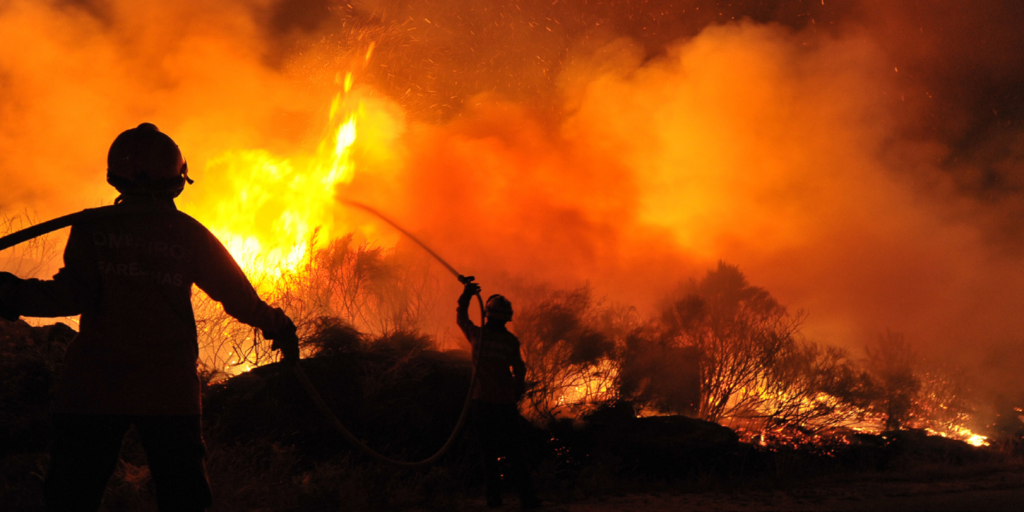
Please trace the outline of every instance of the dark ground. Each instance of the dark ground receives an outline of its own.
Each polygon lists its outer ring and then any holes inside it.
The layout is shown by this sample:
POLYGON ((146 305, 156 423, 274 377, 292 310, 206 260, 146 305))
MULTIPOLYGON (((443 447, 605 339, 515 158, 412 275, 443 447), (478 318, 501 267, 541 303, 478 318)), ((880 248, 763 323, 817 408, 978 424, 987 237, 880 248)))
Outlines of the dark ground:
POLYGON ((682 494, 667 492, 604 497, 572 503, 550 503, 548 509, 570 512, 583 511, 663 511, 676 510, 699 511, 889 511, 900 512, 923 511, 1018 511, 1024 509, 1024 469, 950 475, 940 478, 907 479, 896 475, 878 475, 839 482, 824 482, 799 484, 790 488, 767 491, 745 490, 682 494))
MULTIPOLYGON (((828 455, 808 449, 768 450, 741 443, 735 433, 718 425, 682 417, 636 418, 627 403, 591 415, 585 423, 557 422, 542 428, 526 424, 526 452, 540 493, 549 510, 580 511, 631 510, 1021 510, 1024 497, 1024 468, 1018 443, 1002 449, 978 449, 962 443, 907 430, 883 436, 850 435, 828 455)), ((352 450, 319 414, 288 370, 275 363, 206 389, 204 403, 208 464, 218 511, 484 510, 472 425, 439 463, 423 469, 403 470, 377 463, 352 450)), ((455 422, 468 385, 470 365, 465 353, 437 353, 408 338, 370 344, 338 343, 328 355, 303 361, 304 368, 341 420, 370 445, 393 456, 410 459, 424 458, 443 443, 455 422)), ((40 510, 49 438, 48 400, 66 345, 75 333, 65 326, 38 327, 0 322, 0 510, 40 510)), ((106 512, 154 510, 148 467, 134 432, 130 432, 105 499, 106 512)), ((509 492, 505 509, 516 509, 516 498, 509 492)))

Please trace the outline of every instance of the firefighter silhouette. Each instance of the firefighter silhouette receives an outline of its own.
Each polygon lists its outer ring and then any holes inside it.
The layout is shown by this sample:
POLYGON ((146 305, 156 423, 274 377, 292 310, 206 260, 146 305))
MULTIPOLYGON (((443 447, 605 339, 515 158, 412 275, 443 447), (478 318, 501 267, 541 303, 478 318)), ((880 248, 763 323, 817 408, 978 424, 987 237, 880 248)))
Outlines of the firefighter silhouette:
POLYGON ((457 323, 472 345, 473 358, 476 363, 476 380, 472 395, 472 418, 477 430, 482 452, 482 462, 486 485, 486 498, 488 507, 502 506, 500 457, 508 462, 508 474, 519 495, 523 508, 536 508, 540 504, 534 492, 527 465, 522 452, 518 403, 524 394, 526 368, 520 352, 520 343, 516 336, 507 330, 506 323, 512 320, 513 312, 511 303, 502 295, 492 295, 485 303, 485 324, 479 328, 468 317, 468 306, 471 298, 481 290, 478 284, 469 281, 458 300, 457 323))
POLYGON ((223 305, 225 311, 242 322, 260 328, 289 361, 299 358, 295 326, 282 310, 266 305, 226 249, 202 224, 176 209, 174 201, 188 181, 187 166, 177 145, 153 125, 146 122, 117 136, 108 153, 107 181, 121 193, 108 214, 74 224, 64 252, 64 266, 51 280, 23 279, 0 272, 0 313, 10 319, 26 316, 49 317, 80 315, 80 332, 67 349, 64 370, 55 389, 52 410, 54 437, 45 485, 47 510, 97 510, 117 461, 122 439, 131 424, 139 432, 156 490, 159 511, 195 511, 207 509, 212 500, 203 460, 205 449, 201 431, 200 381, 197 372, 198 344, 191 298, 193 283, 223 305))

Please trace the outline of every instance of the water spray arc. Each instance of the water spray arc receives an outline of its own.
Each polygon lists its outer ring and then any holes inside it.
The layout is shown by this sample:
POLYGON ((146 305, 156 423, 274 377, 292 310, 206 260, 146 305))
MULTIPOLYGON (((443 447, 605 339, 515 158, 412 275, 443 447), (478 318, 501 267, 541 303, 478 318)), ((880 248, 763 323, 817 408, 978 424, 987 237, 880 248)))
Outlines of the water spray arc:
POLYGON ((428 246, 416 237, 393 221, 379 212, 378 210, 359 202, 343 199, 341 202, 350 206, 366 211, 382 220, 400 232, 408 238, 413 241, 437 260, 442 265, 458 279, 460 283, 466 284, 474 280, 474 276, 466 276, 462 275, 428 246))

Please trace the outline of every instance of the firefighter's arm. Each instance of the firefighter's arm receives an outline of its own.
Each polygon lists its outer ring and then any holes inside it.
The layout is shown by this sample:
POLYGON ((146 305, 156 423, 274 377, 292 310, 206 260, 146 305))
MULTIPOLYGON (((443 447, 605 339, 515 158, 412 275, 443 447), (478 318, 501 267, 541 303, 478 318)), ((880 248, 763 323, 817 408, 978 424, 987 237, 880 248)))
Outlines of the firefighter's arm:
POLYGON ((99 305, 94 296, 99 286, 98 268, 91 250, 91 242, 83 231, 72 228, 64 253, 64 265, 51 280, 21 279, 6 273, 0 281, 4 318, 12 318, 16 319, 20 316, 46 317, 71 316, 81 314, 85 304, 99 305))
POLYGON ((244 273, 224 246, 211 234, 207 232, 206 255, 205 264, 201 272, 197 275, 196 284, 213 299, 221 303, 226 313, 242 322, 261 329, 265 338, 273 340, 272 348, 281 351, 285 361, 294 361, 299 359, 298 340, 294 323, 280 308, 270 307, 260 298, 244 273))
POLYGON ((457 315, 456 316, 457 324, 464 333, 468 340, 473 344, 479 339, 480 333, 480 327, 476 326, 470 319, 468 313, 469 305, 473 296, 479 293, 481 288, 477 283, 471 282, 466 284, 463 292, 458 299, 457 315))
POLYGON ((525 382, 526 372, 526 366, 522 358, 521 354, 517 349, 517 357, 513 360, 511 365, 515 382, 515 389, 516 401, 521 400, 525 394, 526 388, 525 382))

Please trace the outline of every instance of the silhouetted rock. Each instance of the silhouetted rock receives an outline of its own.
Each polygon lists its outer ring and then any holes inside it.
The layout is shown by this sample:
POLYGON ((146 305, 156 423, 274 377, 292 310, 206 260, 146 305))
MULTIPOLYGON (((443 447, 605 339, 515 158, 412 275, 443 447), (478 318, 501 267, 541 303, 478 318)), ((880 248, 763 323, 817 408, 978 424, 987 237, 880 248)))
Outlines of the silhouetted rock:
MULTIPOLYGON (((345 426, 372 448, 398 458, 417 459, 427 457, 443 444, 454 427, 462 409, 470 381, 470 360, 466 352, 443 352, 421 350, 405 353, 382 346, 380 350, 337 352, 330 356, 305 359, 301 362, 302 368, 332 411, 345 426)), ((270 364, 210 387, 205 395, 204 412, 208 426, 219 436, 226 439, 270 438, 296 446, 303 453, 315 459, 322 459, 352 450, 316 407, 297 380, 291 369, 281 364, 270 364)))
POLYGON ((631 406, 625 401, 600 409, 588 416, 570 432, 562 431, 557 433, 577 458, 587 458, 599 464, 611 465, 623 472, 635 473, 650 477, 674 477, 711 471, 730 470, 750 447, 741 443, 734 431, 714 423, 681 416, 636 417, 631 406))

